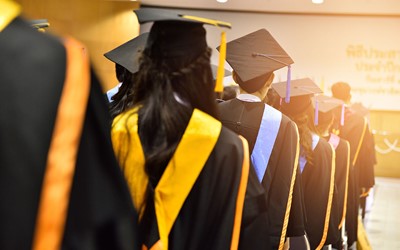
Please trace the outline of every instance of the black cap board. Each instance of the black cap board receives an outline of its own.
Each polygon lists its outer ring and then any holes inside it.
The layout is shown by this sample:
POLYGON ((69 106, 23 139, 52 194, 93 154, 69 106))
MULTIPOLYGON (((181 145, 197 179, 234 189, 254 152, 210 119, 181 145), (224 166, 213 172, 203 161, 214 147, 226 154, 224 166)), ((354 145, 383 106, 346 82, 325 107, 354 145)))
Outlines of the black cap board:
POLYGON ((119 46, 108 52, 103 55, 111 61, 122 66, 126 69, 133 74, 137 72, 139 68, 139 59, 144 48, 146 44, 149 33, 144 33, 140 35, 119 46))
POLYGON ((266 29, 261 29, 234 40, 227 43, 227 52, 226 59, 237 75, 240 78, 238 83, 242 88, 248 92, 254 92, 261 88, 272 73, 274 71, 293 64, 293 60, 266 29))
MULTIPOLYGON (((153 56, 164 58, 184 57, 188 59, 194 60, 208 49, 208 47, 205 36, 206 32, 202 25, 206 24, 222 28, 229 28, 231 27, 230 23, 196 16, 187 15, 169 10, 157 8, 142 8, 134 11, 138 18, 139 23, 142 24, 150 22, 154 22, 151 28, 146 47, 152 47, 152 46, 156 40, 157 45, 157 49, 153 50, 153 56)), ((223 92, 223 85, 225 53, 220 53, 220 56, 215 89, 216 92, 223 92)), ((221 32, 221 46, 226 47, 226 37, 225 32, 221 32)))
MULTIPOLYGON (((302 113, 311 103, 311 99, 315 94, 319 94, 323 92, 310 78, 304 78, 300 79, 292 80, 290 90, 291 99, 290 103, 283 102, 281 105, 281 111, 288 115, 293 115, 298 113, 302 113)), ((279 83, 272 84, 272 87, 282 99, 286 97, 286 82, 281 82, 279 83)))

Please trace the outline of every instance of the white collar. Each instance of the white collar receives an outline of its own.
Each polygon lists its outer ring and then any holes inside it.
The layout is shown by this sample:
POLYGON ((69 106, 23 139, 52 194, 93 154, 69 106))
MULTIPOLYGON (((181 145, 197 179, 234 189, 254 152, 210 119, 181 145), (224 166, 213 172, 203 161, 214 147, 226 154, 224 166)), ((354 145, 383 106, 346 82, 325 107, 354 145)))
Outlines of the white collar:
POLYGON ((258 97, 254 95, 250 94, 239 94, 236 98, 242 101, 247 102, 261 102, 261 99, 258 97))

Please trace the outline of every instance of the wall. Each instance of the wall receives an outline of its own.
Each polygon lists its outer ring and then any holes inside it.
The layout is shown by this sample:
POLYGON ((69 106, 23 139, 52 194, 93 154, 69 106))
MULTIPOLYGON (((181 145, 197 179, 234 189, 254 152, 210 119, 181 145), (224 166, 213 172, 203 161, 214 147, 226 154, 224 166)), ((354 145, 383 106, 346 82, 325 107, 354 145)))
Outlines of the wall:
POLYGON ((378 163, 375 168, 375 172, 376 176, 395 177, 400 178, 400 112, 390 111, 371 111, 370 116, 371 128, 373 129, 376 146, 376 152, 378 163))
POLYGON ((86 45, 89 51, 94 67, 101 80, 105 90, 110 88, 117 84, 115 76, 114 64, 106 59, 103 55, 106 52, 131 39, 138 35, 139 31, 139 26, 136 17, 132 10, 139 8, 139 3, 130 1, 113 1, 91 0, 71 0, 65 1, 61 0, 57 1, 51 0, 16 0, 22 6, 25 17, 33 19, 40 19, 45 18, 49 20, 50 26, 48 32, 64 35, 70 35, 76 38, 86 45))

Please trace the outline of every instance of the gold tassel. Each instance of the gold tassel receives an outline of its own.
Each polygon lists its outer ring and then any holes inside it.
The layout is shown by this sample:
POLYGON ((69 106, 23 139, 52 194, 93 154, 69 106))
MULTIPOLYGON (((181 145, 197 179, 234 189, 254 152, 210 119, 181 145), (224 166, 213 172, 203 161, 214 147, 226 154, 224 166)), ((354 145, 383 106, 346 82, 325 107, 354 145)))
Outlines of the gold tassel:
POLYGON ((226 32, 224 31, 222 31, 221 36, 221 42, 220 49, 219 54, 220 52, 219 59, 219 63, 218 67, 217 76, 215 87, 215 92, 223 92, 223 81, 225 70, 224 63, 225 65, 226 49, 226 32))

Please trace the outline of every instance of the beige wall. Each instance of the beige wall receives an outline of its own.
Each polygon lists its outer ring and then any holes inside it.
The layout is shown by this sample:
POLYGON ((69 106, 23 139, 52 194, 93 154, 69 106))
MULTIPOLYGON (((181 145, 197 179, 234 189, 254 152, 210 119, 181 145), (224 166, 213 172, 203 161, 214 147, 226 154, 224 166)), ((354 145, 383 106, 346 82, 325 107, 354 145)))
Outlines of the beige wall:
POLYGON ((76 38, 86 45, 89 51, 95 69, 101 80, 105 90, 110 88, 118 83, 115 77, 114 64, 106 59, 102 54, 131 39, 139 34, 139 26, 135 15, 132 10, 139 8, 139 2, 125 1, 85 0, 70 0, 66 1, 62 0, 15 0, 22 5, 25 17, 33 19, 40 19, 45 18, 49 20, 50 25, 49 32, 55 33, 61 35, 70 35, 76 38))
POLYGON ((375 175, 378 176, 392 177, 396 177, 400 178, 400 152, 396 152, 395 150, 389 150, 388 144, 395 146, 400 151, 400 112, 388 111, 371 111, 370 116, 371 128, 376 130, 375 138, 376 146, 381 150, 383 150, 383 153, 376 151, 378 163, 375 167, 375 175), (398 144, 395 140, 399 140, 398 144))

